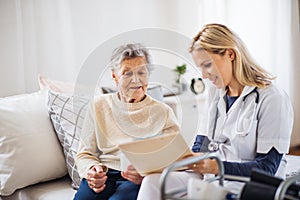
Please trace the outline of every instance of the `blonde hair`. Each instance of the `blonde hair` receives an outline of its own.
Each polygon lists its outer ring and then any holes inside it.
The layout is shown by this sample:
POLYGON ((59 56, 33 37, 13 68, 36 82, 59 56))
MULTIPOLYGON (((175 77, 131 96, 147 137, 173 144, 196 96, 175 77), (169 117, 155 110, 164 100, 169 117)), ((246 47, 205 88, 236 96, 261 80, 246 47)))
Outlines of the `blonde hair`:
POLYGON ((254 86, 260 88, 266 87, 271 84, 275 77, 261 67, 254 61, 243 42, 235 33, 225 26, 220 24, 206 24, 203 28, 193 39, 193 41, 190 47, 190 52, 197 50, 205 50, 209 52, 223 56, 227 49, 232 49, 235 53, 235 58, 233 62, 233 74, 239 83, 243 85, 254 86))

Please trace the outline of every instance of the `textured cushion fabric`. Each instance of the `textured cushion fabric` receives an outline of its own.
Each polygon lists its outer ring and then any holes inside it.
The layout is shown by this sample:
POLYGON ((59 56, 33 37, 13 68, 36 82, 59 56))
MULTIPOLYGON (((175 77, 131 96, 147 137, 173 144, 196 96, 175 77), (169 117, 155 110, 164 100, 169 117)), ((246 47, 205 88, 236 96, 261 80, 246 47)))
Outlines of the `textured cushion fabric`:
POLYGON ((78 189, 80 182, 80 177, 79 177, 75 163, 75 157, 77 153, 78 144, 83 121, 85 116, 86 111, 86 107, 88 103, 88 99, 83 97, 79 98, 74 97, 70 94, 57 93, 50 90, 48 94, 48 107, 50 116, 57 135, 61 144, 62 145, 66 161, 68 172, 72 180, 72 184, 73 188, 78 189))
POLYGON ((0 195, 10 195, 17 189, 36 183, 53 179, 64 176, 67 173, 63 153, 52 126, 51 121, 47 112, 46 92, 41 91, 34 93, 8 97, 0 99, 0 184, 0 195))

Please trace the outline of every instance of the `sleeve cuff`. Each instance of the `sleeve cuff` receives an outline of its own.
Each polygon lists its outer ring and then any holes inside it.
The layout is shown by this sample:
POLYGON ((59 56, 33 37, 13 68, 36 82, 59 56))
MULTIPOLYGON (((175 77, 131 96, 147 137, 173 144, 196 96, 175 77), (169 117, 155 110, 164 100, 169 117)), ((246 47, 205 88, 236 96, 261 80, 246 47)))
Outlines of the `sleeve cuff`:
POLYGON ((279 152, 277 153, 284 154, 289 152, 289 147, 290 143, 289 141, 285 141, 278 139, 268 139, 268 141, 264 140, 264 141, 259 140, 257 143, 257 153, 261 153, 265 154, 269 152, 273 147, 279 152))

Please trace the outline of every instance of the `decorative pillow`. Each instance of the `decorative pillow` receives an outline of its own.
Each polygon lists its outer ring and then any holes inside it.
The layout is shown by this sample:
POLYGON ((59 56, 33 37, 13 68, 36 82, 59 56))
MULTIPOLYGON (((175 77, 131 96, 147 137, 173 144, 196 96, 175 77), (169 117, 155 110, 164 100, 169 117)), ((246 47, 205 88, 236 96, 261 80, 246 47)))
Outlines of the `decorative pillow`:
POLYGON ((39 86, 41 90, 45 89, 49 89, 53 91, 58 92, 73 93, 74 89, 74 84, 61 81, 53 80, 48 78, 48 77, 41 75, 40 76, 39 74, 38 79, 39 86))
POLYGON ((76 85, 75 83, 59 81, 58 80, 54 80, 42 75, 40 75, 39 74, 38 79, 40 90, 44 90, 45 89, 60 93, 62 93, 73 94, 76 86, 77 91, 88 91, 92 90, 96 93, 94 94, 102 94, 102 92, 101 88, 96 88, 92 85, 76 85))
POLYGON ((12 194, 15 190, 32 184, 57 178, 64 176, 67 173, 62 150, 54 131, 47 111, 46 100, 47 95, 46 91, 41 91, 36 93, 13 96, 0 99, 0 184, 0 195, 6 196, 12 194))
POLYGON ((116 92, 116 90, 109 87, 103 87, 105 86, 101 87, 103 95, 104 94, 116 92))
POLYGON ((86 107, 88 103, 88 99, 83 97, 75 98, 71 95, 59 93, 56 93, 50 90, 48 94, 48 107, 50 116, 57 135, 61 144, 62 145, 66 161, 68 172, 72 180, 72 184, 73 188, 78 189, 80 182, 80 178, 78 174, 77 168, 75 164, 75 157, 77 153, 78 146, 80 134, 82 128, 82 124, 85 116, 86 111, 86 107))

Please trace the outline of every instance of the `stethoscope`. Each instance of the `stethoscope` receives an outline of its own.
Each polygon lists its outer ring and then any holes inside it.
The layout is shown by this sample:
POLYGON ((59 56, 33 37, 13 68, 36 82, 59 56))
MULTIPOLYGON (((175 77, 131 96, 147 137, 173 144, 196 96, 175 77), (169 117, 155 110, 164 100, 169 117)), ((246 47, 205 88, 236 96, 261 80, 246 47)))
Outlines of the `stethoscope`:
MULTIPOLYGON (((255 87, 251 92, 244 96, 242 101, 242 105, 239 110, 237 117, 235 129, 237 134, 239 135, 246 136, 250 133, 250 130, 254 122, 257 108, 258 107, 259 99, 259 94, 257 90, 257 87, 255 87), (247 131, 240 130, 238 126, 240 121, 240 115, 242 110, 244 109, 245 103, 246 98, 253 93, 257 94, 256 95, 255 101, 255 105, 247 131)), ((212 140, 208 145, 208 150, 212 152, 220 150, 219 149, 219 144, 215 139, 215 134, 217 122, 218 114, 218 107, 216 113, 215 117, 212 135, 212 140)), ((218 103, 217 104, 218 106, 218 103)))

